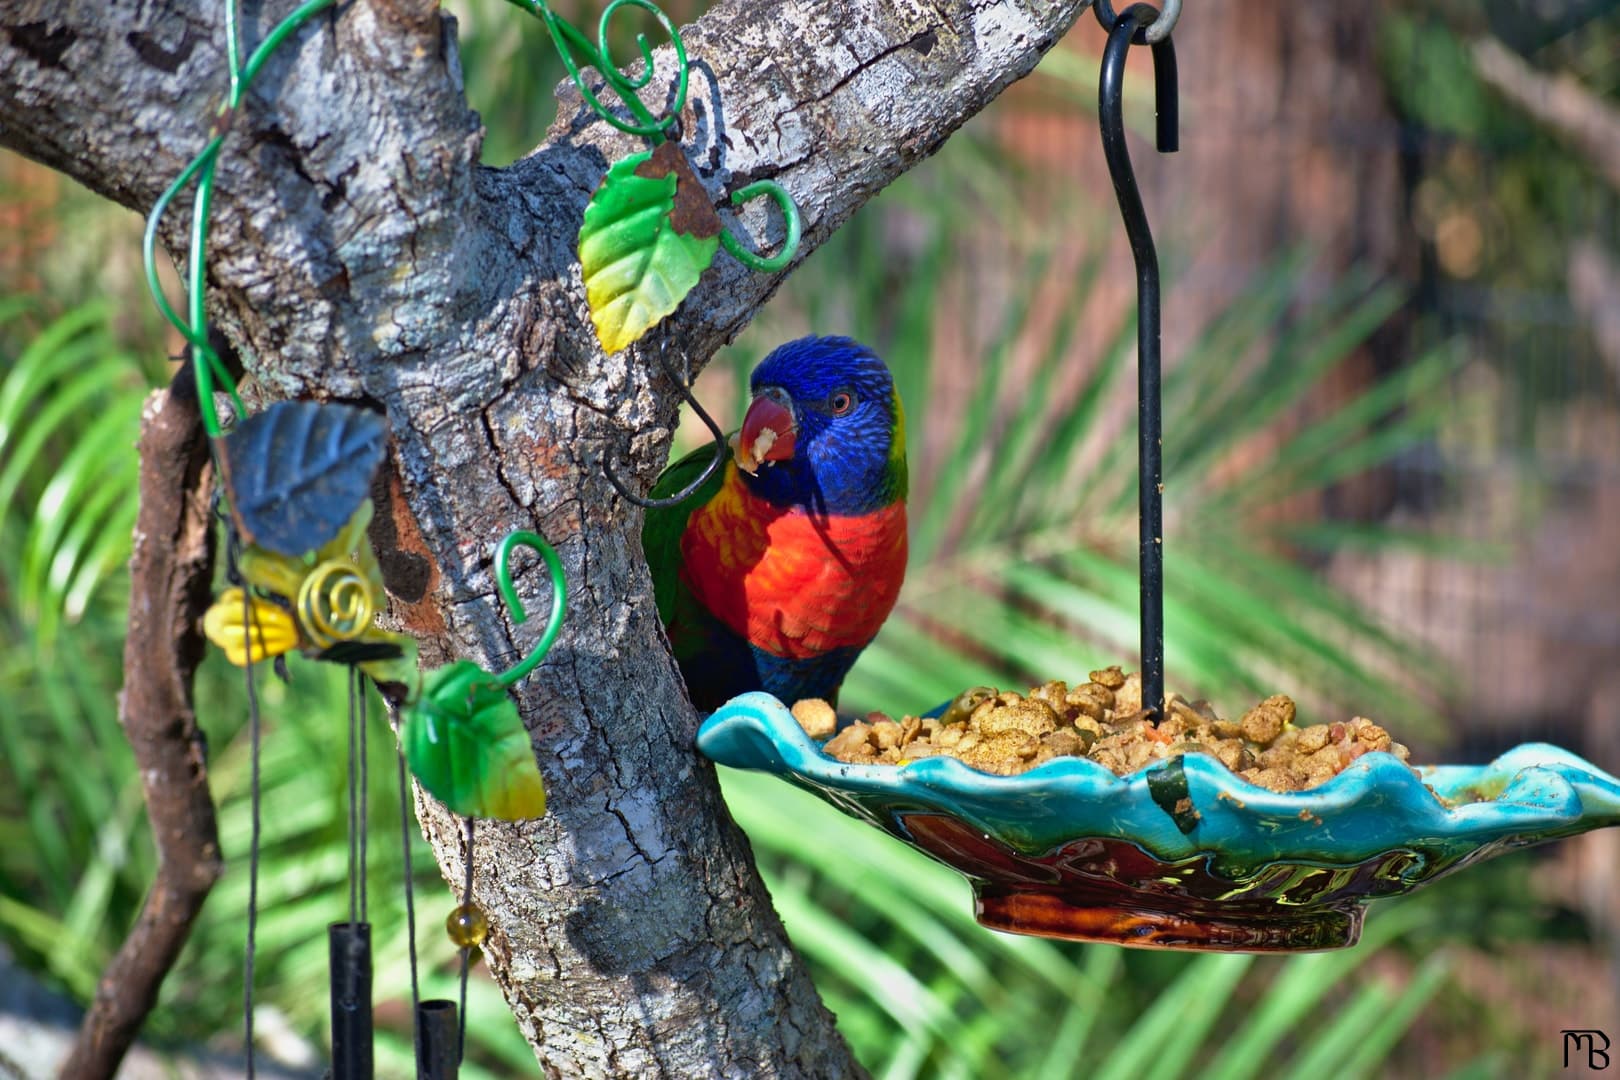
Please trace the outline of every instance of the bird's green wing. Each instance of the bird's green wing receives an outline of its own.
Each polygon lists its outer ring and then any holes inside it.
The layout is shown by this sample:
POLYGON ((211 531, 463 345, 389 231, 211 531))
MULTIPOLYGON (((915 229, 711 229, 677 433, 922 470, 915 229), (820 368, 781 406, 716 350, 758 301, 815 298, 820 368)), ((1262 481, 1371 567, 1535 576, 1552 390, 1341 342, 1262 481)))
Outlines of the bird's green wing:
MULTIPOLYGON (((714 497, 723 482, 725 470, 723 462, 697 490, 676 506, 647 509, 642 536, 644 552, 652 574, 660 620, 667 626, 674 612, 678 585, 678 570, 681 557, 680 542, 691 513, 714 497)), ((713 457, 715 447, 711 444, 694 450, 666 468, 649 492, 652 498, 667 498, 694 482, 713 457)))

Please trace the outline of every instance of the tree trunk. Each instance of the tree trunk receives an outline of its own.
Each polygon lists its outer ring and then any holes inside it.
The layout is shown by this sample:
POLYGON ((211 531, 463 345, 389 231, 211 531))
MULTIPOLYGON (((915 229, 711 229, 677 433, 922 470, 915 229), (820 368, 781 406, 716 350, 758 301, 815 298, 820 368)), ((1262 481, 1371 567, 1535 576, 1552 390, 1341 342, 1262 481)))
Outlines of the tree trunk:
MULTIPOLYGON (((584 205, 610 161, 643 145, 595 120, 568 86, 560 121, 536 152, 504 170, 479 168, 480 124, 463 97, 453 27, 433 0, 357 0, 311 21, 270 61, 231 124, 220 166, 209 256, 210 313, 239 349, 263 399, 306 397, 362 402, 384 410, 393 431, 387 491, 375 531, 398 625, 420 638, 426 664, 466 656, 499 671, 528 649, 538 619, 519 632, 503 614, 492 580, 493 546, 512 528, 536 528, 558 548, 570 579, 570 617, 548 661, 516 691, 552 800, 546 819, 478 829, 476 898, 490 916, 489 964, 548 1075, 845 1075, 859 1072, 786 940, 708 767, 691 747, 697 722, 660 631, 639 543, 640 512, 614 496, 604 463, 648 485, 667 455, 678 398, 647 350, 666 344, 698 367, 743 327, 780 282, 723 258, 651 343, 608 358, 595 346, 573 247, 584 205)), ((1041 56, 1084 8, 1086 0, 886 3, 882 0, 730 0, 685 31, 694 77, 683 125, 694 164, 716 200, 755 178, 778 179, 802 208, 806 255, 873 194, 923 157, 1041 56)), ((204 143, 226 86, 220 5, 174 0, 120 5, 24 0, 0 14, 0 140, 142 213, 204 143)), ((424 826, 448 880, 461 878, 460 830, 439 806, 422 804, 424 826)), ((248 52, 293 4, 274 0, 243 20, 248 52)), ((741 226, 774 245, 765 210, 744 213, 741 226)), ((183 250, 185 225, 174 213, 160 232, 171 251, 183 250)), ((519 572, 520 593, 543 595, 519 572)))

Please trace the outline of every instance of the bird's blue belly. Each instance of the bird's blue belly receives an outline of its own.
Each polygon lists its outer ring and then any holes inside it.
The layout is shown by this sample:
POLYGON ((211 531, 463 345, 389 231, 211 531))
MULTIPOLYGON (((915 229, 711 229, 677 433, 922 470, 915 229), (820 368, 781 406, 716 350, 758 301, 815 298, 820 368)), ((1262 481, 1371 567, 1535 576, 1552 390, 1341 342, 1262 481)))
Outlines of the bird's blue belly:
POLYGON ((818 697, 835 704, 838 688, 865 646, 840 647, 810 658, 794 659, 781 658, 749 644, 714 619, 687 610, 683 626, 672 628, 671 638, 691 699, 701 711, 711 711, 741 693, 764 690, 790 705, 805 698, 818 697))
POLYGON ((814 658, 790 660, 774 656, 750 646, 760 687, 791 706, 795 701, 813 697, 835 702, 838 689, 863 647, 847 647, 835 649, 814 658))

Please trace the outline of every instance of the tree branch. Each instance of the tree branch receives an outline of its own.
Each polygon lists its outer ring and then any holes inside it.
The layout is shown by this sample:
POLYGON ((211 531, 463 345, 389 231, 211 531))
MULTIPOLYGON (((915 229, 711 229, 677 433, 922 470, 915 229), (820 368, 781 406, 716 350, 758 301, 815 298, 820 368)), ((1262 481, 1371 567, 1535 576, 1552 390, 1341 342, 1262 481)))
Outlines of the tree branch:
POLYGON ((198 624, 210 600, 215 545, 209 511, 213 477, 188 366, 169 389, 152 394, 143 413, 140 442, 139 509, 135 532, 120 720, 133 749, 159 859, 158 874, 137 921, 102 978, 60 1076, 80 1080, 112 1077, 157 999, 161 984, 187 939, 194 920, 222 868, 214 806, 208 789, 204 743, 193 711, 192 680, 205 646, 198 624))
POLYGON ((1568 74, 1545 76, 1493 38, 1482 38, 1471 46, 1475 65, 1482 79, 1518 107, 1551 130, 1592 164, 1616 190, 1620 190, 1620 112, 1568 74))

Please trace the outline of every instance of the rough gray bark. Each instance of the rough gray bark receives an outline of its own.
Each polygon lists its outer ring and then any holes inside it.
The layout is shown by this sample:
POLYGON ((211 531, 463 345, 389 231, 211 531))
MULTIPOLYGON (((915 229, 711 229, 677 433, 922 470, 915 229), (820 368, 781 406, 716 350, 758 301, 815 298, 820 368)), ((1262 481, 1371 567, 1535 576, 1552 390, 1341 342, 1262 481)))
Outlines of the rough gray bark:
MULTIPOLYGON (((783 934, 708 768, 691 748, 697 722, 660 633, 639 542, 640 512, 618 499, 601 472, 605 460, 648 485, 667 454, 678 399, 642 345, 604 358, 591 332, 572 246, 585 203, 611 160, 644 144, 591 119, 569 87, 559 123, 535 153, 504 170, 479 168, 480 124, 462 94, 452 23, 428 0, 357 0, 313 21, 272 60, 236 118, 222 158, 209 263, 211 313, 236 343, 263 396, 358 399, 385 409, 394 434, 388 491, 375 533, 399 624, 420 638, 428 664, 467 655, 498 671, 527 649, 539 618, 518 632, 500 609, 491 578, 493 547, 513 527, 536 527, 558 548, 571 580, 569 620, 553 653, 517 693, 550 793, 552 811, 540 822, 479 828, 476 898, 491 917, 490 965, 548 1075, 841 1075, 859 1072, 783 934)), ((751 180, 771 176, 793 193, 804 215, 806 254, 882 187, 928 154, 1053 44, 1086 3, 1025 0, 729 0, 685 31, 694 69, 685 143, 717 201, 751 180)), ((225 82, 219 5, 185 0, 109 5, 78 0, 28 0, 0 12, 0 141, 143 213, 204 142, 225 82)), ((722 258, 669 324, 650 335, 700 365, 742 328, 779 282, 722 258)), ((424 825, 449 881, 461 876, 459 830, 437 807, 423 805, 424 825)), ((249 49, 293 4, 273 0, 244 20, 249 49)), ((766 210, 745 212, 740 227, 774 244, 766 210)), ((178 215, 162 231, 171 250, 181 250, 184 226, 178 215)), ((520 592, 544 595, 519 572, 520 592)))

